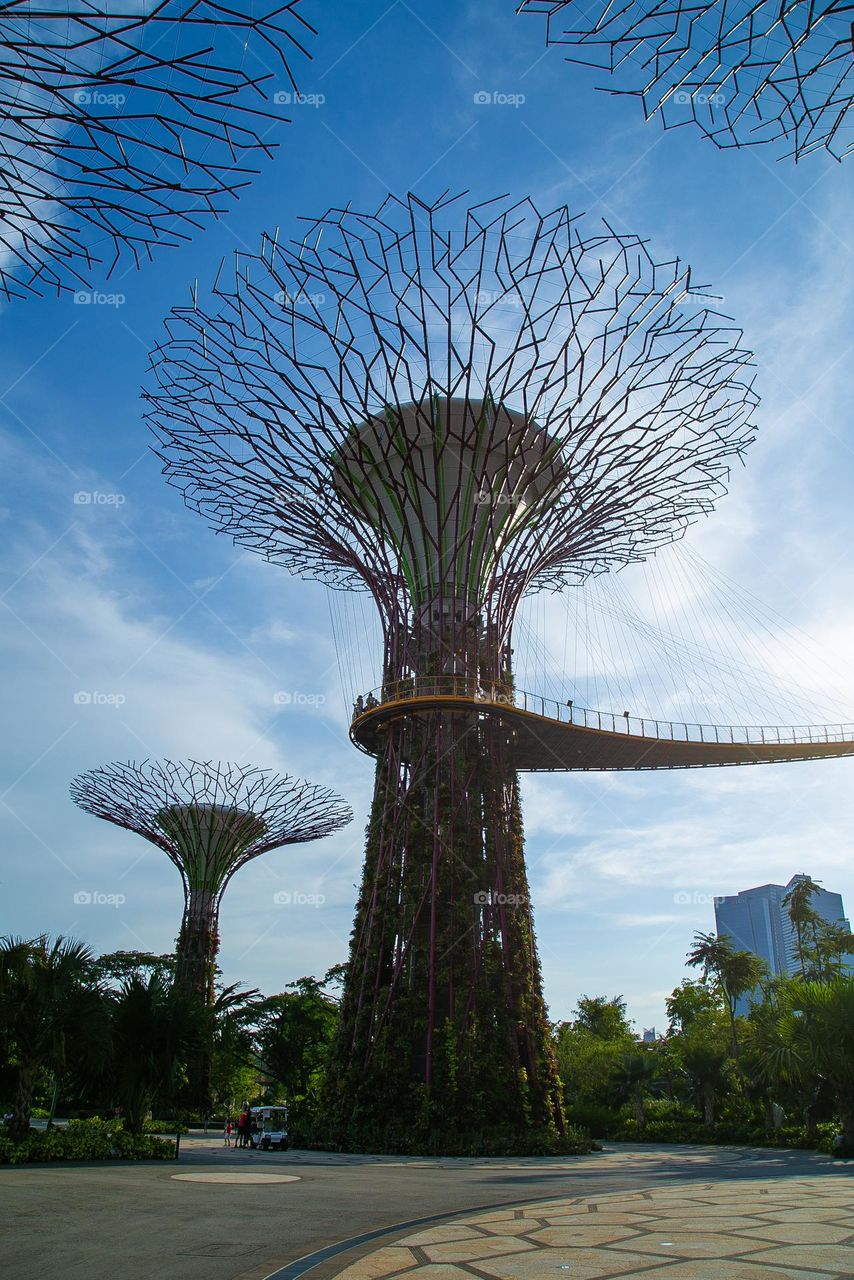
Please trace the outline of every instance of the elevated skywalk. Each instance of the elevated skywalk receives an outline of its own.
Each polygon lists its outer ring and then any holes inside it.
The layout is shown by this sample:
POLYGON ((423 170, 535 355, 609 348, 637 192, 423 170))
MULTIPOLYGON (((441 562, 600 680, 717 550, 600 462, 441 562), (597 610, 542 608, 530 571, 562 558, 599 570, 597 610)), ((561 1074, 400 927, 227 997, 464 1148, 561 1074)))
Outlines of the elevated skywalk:
POLYGON ((424 719, 438 713, 456 716, 499 718, 512 742, 515 767, 523 771, 597 771, 668 769, 812 760, 854 755, 854 724, 783 726, 728 726, 684 723, 589 709, 517 690, 478 686, 463 677, 411 678, 375 691, 357 701, 350 731, 351 740, 367 754, 377 755, 389 724, 402 718, 424 719))

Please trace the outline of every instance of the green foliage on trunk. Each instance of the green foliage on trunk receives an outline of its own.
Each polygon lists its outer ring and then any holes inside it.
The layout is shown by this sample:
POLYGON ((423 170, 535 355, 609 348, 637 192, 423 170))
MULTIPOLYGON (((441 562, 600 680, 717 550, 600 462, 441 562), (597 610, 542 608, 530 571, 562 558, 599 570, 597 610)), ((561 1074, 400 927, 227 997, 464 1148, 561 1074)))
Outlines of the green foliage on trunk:
POLYGON ((390 726, 378 765, 376 791, 368 826, 365 867, 352 938, 341 1017, 324 1098, 329 1142, 351 1149, 453 1151, 497 1144, 503 1149, 560 1150, 565 1126, 560 1083, 543 999, 523 850, 524 840, 517 779, 509 765, 501 728, 492 721, 442 715, 425 722, 390 726))

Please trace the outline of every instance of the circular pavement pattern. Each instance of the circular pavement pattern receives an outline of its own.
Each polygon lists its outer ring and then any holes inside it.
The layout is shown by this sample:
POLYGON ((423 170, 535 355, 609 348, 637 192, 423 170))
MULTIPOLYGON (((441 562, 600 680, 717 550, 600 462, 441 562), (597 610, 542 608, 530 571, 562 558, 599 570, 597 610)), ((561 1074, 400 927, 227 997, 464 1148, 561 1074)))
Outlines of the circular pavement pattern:
POLYGON ((259 1185, 289 1183, 301 1180, 297 1175, 273 1173, 253 1172, 205 1172, 182 1173, 171 1175, 172 1180, 197 1183, 243 1185, 259 1185))
POLYGON ((470 1280, 557 1280, 562 1272, 571 1280, 732 1280, 849 1280, 854 1274, 854 1181, 845 1177, 803 1176, 795 1178, 754 1179, 656 1188, 646 1191, 570 1197, 470 1214, 416 1231, 370 1252, 337 1273, 335 1280, 470 1280))

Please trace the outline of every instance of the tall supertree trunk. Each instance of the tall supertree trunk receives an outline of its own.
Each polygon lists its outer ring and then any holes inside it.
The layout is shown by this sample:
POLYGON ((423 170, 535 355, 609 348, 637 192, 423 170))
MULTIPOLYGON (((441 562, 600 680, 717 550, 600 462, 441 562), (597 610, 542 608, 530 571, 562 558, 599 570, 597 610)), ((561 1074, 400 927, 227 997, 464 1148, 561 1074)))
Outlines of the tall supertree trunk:
POLYGON ((196 1006, 198 1022, 198 1040, 187 1062, 187 1082, 181 1093, 181 1100, 192 1109, 208 1115, 212 1107, 213 1037, 214 1033, 213 1008, 215 997, 214 983, 219 945, 218 924, 218 899, 209 889, 187 889, 185 908, 176 948, 176 986, 196 1006))
POLYGON ((176 949, 176 983, 184 991, 206 1005, 212 1005, 214 1000, 214 982, 219 945, 218 926, 218 902, 216 896, 206 888, 198 889, 191 887, 187 890, 185 908, 176 949))
POLYGON ((331 1075, 331 1089, 345 1141, 451 1152, 500 1142, 537 1146, 563 1131, 560 1090, 542 992, 524 858, 518 785, 504 728, 496 718, 475 713, 450 714, 438 711, 391 722, 379 757, 363 879, 352 939, 341 1027, 331 1075))

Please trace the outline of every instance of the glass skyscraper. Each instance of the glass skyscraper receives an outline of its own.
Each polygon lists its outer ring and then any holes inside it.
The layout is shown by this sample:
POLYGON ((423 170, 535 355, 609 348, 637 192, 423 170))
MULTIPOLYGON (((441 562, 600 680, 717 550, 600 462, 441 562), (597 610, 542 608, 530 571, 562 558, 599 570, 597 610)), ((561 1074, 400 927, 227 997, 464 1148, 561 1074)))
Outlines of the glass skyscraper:
MULTIPOLYGON (((784 897, 797 883, 807 877, 802 873, 792 877, 787 885, 768 884, 746 890, 734 895, 714 898, 717 935, 730 937, 736 949, 751 951, 764 960, 773 974, 792 976, 799 971, 796 934, 783 903, 784 897)), ((850 929, 841 895, 821 888, 811 899, 811 906, 827 923, 836 923, 850 929)), ((739 1001, 738 1013, 746 1013, 750 1003, 749 997, 739 1001)))

